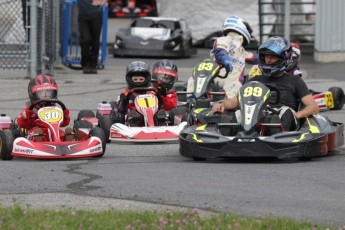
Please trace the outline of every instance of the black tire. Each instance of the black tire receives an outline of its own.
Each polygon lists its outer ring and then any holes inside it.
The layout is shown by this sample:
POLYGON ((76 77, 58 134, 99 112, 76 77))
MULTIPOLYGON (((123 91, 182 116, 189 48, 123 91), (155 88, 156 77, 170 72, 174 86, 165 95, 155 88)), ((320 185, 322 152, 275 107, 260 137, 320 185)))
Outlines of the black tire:
POLYGON ((170 125, 175 125, 174 122, 175 116, 178 115, 186 115, 184 114, 188 113, 188 108, 186 107, 179 107, 172 109, 169 113, 169 121, 170 125))
POLYGON ((13 158, 13 156, 11 155, 13 147, 14 137, 14 136, 11 130, 2 130, 4 131, 0 131, 0 155, 2 160, 12 160, 13 158))
POLYGON ((92 136, 100 138, 101 142, 102 142, 103 154, 95 156, 95 158, 99 158, 103 156, 105 152, 106 148, 106 137, 104 131, 99 127, 96 127, 92 128, 90 132, 90 136, 92 136))
POLYGON ((109 139, 110 135, 110 129, 112 125, 113 124, 111 118, 110 120, 110 116, 106 115, 107 116, 99 116, 99 126, 104 132, 106 139, 106 143, 110 143, 112 141, 109 139))
POLYGON ((91 110, 82 110, 78 113, 77 120, 79 121, 84 117, 95 117, 95 115, 93 111, 91 110))
POLYGON ((79 120, 81 121, 76 121, 74 124, 73 128, 76 133, 77 133, 77 130, 81 128, 89 128, 89 129, 93 128, 92 124, 90 122, 83 120, 79 120))
POLYGON ((343 106, 345 101, 344 92, 342 88, 338 87, 332 87, 327 90, 330 91, 332 93, 334 101, 334 108, 330 109, 333 110, 341 110, 343 106))
POLYGON ((198 162, 202 161, 206 161, 206 158, 199 157, 195 157, 194 155, 193 160, 196 161, 200 161, 198 162))

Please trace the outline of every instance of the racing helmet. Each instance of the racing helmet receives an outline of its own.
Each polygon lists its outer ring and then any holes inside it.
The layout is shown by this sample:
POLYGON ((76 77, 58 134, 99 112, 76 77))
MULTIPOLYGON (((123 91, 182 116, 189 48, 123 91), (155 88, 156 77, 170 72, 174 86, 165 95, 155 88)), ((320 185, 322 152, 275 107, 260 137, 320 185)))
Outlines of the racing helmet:
POLYGON ((292 48, 292 58, 286 70, 287 72, 292 71, 296 69, 301 58, 301 53, 299 44, 291 42, 290 44, 292 48))
POLYGON ((157 87, 159 91, 165 93, 172 89, 173 85, 175 84, 178 79, 178 69, 176 65, 170 60, 166 59, 162 59, 154 64, 152 70, 152 80, 153 84, 157 87))
POLYGON ((139 61, 134 61, 127 66, 126 71, 126 80, 128 88, 129 89, 131 89, 139 87, 149 87, 151 82, 151 80, 150 67, 145 62, 139 61), (134 82, 132 79, 133 76, 141 76, 145 78, 146 79, 142 82, 134 82))
MULTIPOLYGON (((51 76, 45 75, 39 75, 31 79, 28 85, 28 92, 30 101, 32 104, 38 101, 39 100, 46 100, 57 99, 58 91, 58 87, 55 81, 51 76)), ((54 104, 49 102, 44 105, 48 106, 54 104)))
POLYGON ((243 45, 244 47, 250 43, 251 37, 252 32, 253 32, 249 24, 245 20, 240 17, 236 16, 231 16, 227 18, 226 18, 223 25, 223 34, 226 36, 229 32, 234 31, 238 33, 243 36, 243 45))
POLYGON ((276 36, 268 38, 264 43, 262 43, 258 49, 259 59, 259 67, 263 75, 270 76, 275 76, 280 73, 284 72, 287 68, 291 61, 292 55, 292 48, 289 42, 285 39, 281 37, 276 36), (276 56, 280 59, 276 62, 271 64, 266 64, 265 59, 266 54, 267 55, 276 56))

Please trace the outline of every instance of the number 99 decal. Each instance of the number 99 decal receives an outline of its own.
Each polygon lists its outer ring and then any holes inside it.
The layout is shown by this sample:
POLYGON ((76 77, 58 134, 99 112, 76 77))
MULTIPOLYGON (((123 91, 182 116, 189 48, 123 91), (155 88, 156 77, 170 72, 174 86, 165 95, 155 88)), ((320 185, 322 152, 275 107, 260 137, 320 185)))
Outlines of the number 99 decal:
POLYGON ((244 91, 243 96, 246 97, 254 96, 255 97, 261 97, 262 95, 262 88, 258 87, 248 87, 244 89, 244 91))

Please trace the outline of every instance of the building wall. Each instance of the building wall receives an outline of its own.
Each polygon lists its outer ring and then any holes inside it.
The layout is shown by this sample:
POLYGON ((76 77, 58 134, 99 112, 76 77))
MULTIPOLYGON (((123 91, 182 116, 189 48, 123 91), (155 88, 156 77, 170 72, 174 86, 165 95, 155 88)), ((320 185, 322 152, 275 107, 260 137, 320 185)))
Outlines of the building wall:
POLYGON ((345 0, 317 0, 317 10, 315 38, 315 46, 314 57, 317 62, 344 62, 345 60, 345 20, 345 16, 344 12, 345 8, 345 0))

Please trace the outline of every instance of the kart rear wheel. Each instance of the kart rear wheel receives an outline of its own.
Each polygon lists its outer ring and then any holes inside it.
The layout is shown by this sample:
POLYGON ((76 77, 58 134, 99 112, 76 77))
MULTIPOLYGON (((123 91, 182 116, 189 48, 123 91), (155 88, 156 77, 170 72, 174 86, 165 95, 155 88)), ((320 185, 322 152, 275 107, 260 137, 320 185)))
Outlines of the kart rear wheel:
POLYGON ((194 156, 193 159, 195 161, 205 161, 206 159, 207 158, 197 157, 194 156))
POLYGON ((98 137, 101 141, 102 142, 103 154, 95 156, 95 158, 99 158, 103 156, 105 152, 106 148, 106 137, 104 132, 101 128, 97 127, 93 127, 95 128, 92 128, 90 132, 90 136, 98 137))
POLYGON ((113 124, 111 118, 110 120, 110 116, 106 115, 104 116, 99 116, 99 126, 104 132, 106 139, 106 143, 110 143, 112 141, 109 139, 110 135, 110 129, 112 125, 113 124))
POLYGON ((75 122, 73 128, 75 131, 76 131, 81 128, 86 128, 90 129, 93 128, 92 124, 89 122, 84 120, 80 120, 80 121, 75 122))
POLYGON ((87 117, 95 117, 95 115, 93 111, 91 110, 81 110, 78 114, 77 119, 79 122, 82 118, 87 117))
POLYGON ((0 132, 0 155, 2 160, 12 160, 13 158, 13 156, 11 155, 13 147, 14 136, 11 130, 4 130, 0 132))
POLYGON ((338 87, 332 87, 327 90, 330 91, 332 93, 334 102, 334 108, 331 108, 331 110, 341 110, 343 106, 345 101, 344 92, 342 88, 338 87))

